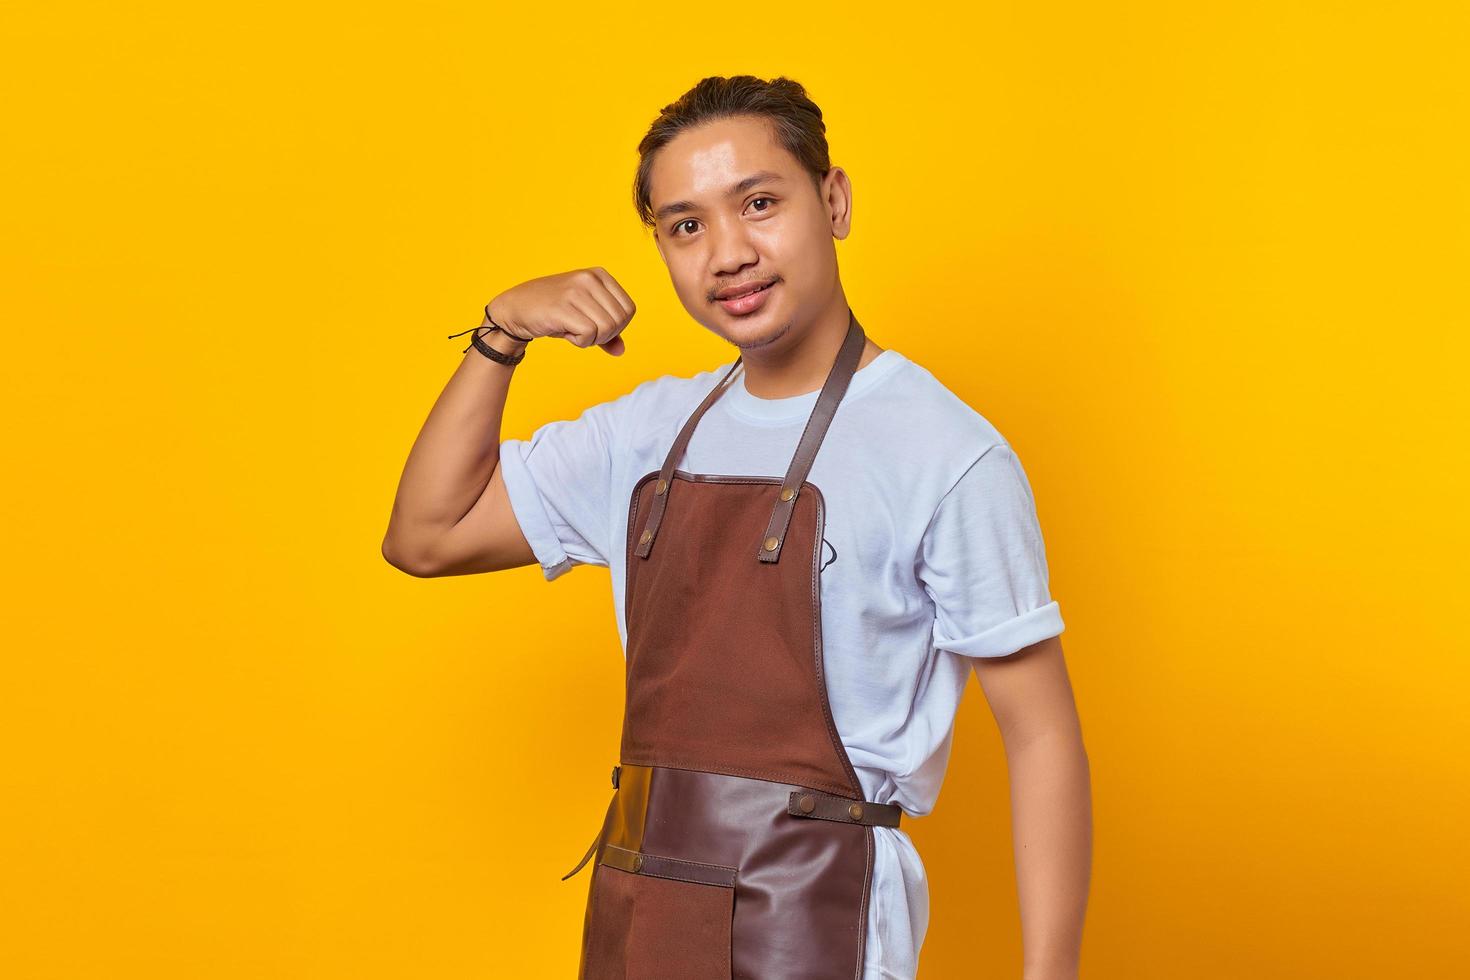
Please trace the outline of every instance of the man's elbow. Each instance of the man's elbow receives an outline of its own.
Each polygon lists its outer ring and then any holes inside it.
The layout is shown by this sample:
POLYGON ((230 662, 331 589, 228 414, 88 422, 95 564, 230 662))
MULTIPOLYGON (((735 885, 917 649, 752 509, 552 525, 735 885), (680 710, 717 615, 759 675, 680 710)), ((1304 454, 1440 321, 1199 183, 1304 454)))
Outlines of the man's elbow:
POLYGON ((439 575, 439 569, 428 549, 421 547, 410 547, 389 532, 384 538, 380 549, 382 556, 387 563, 401 571, 416 578, 432 578, 439 575))

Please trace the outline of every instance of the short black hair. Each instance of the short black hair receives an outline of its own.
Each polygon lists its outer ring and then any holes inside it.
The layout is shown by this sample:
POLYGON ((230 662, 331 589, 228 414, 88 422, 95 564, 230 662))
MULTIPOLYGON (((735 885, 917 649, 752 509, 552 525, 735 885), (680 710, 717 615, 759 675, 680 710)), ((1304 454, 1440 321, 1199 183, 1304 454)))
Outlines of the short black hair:
POLYGON ((652 227, 655 223, 650 196, 650 175, 656 153, 683 130, 718 119, 747 115, 769 119, 778 143, 791 153, 811 176, 817 189, 831 167, 825 125, 820 107, 810 99, 801 83, 783 76, 768 81, 749 75, 706 77, 672 103, 664 107, 638 145, 639 163, 633 189, 635 207, 644 226, 652 227))

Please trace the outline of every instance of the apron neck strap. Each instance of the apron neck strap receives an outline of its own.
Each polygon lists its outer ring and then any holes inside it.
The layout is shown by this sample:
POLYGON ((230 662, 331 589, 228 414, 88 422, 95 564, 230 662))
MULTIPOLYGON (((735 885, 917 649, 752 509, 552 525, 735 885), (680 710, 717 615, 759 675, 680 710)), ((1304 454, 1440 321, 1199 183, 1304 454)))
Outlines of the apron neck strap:
POLYGON ((864 331, 849 308, 850 319, 848 332, 831 368, 799 442, 782 484, 757 555, 761 562, 774 562, 778 560, 798 493, 810 470, 819 447, 855 372, 866 342, 864 331))
MULTIPOLYGON (((758 561, 773 562, 778 559, 798 493, 809 472, 828 427, 856 369, 866 342, 865 333, 849 307, 849 324, 847 333, 822 388, 779 489, 770 519, 757 552, 758 561)), ((661 468, 652 506, 635 552, 636 557, 647 558, 665 508, 673 474, 701 417, 726 389, 743 358, 737 357, 736 361, 700 404, 681 429, 661 468)))

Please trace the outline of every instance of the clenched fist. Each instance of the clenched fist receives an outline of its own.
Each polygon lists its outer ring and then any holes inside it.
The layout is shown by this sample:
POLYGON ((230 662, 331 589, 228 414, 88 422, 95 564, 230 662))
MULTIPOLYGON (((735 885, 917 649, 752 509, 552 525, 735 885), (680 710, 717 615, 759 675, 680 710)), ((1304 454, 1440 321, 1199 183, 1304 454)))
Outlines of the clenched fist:
POLYGON ((580 347, 598 346, 611 355, 621 355, 625 348, 620 334, 635 314, 636 306, 621 285, 602 267, 591 267, 535 278, 510 288, 495 297, 487 306, 488 315, 513 339, 528 342, 536 337, 559 336, 580 347))

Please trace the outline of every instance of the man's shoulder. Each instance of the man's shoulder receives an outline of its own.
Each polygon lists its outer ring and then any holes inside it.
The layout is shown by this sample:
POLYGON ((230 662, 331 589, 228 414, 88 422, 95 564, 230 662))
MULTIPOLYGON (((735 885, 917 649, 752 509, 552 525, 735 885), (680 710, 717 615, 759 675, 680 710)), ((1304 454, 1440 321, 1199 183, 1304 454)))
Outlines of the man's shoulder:
POLYGON ((923 364, 900 353, 902 362, 887 383, 878 389, 886 403, 879 411, 913 433, 915 449, 927 453, 937 446, 945 447, 944 457, 956 454, 978 456, 989 448, 1006 441, 996 426, 972 404, 951 388, 923 364))
POLYGON ((715 367, 684 373, 666 373, 641 381, 623 395, 612 400, 635 416, 658 417, 683 410, 686 405, 697 404, 718 382, 733 364, 733 359, 715 367))
POLYGON ((606 425, 624 435, 650 426, 657 427, 672 418, 686 417, 734 364, 733 358, 721 365, 687 373, 666 373, 643 380, 622 394, 589 407, 586 412, 601 419, 606 425))
POLYGON ((682 403, 692 397, 698 400, 710 391, 734 364, 732 359, 716 366, 685 373, 666 373, 646 380, 638 384, 629 394, 637 397, 650 404, 682 403))

